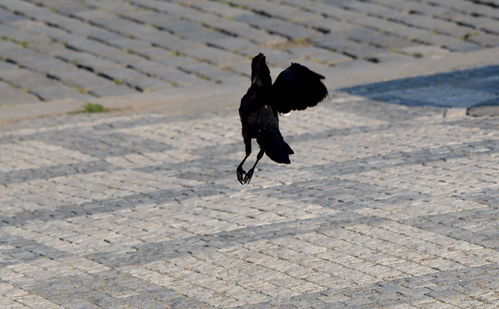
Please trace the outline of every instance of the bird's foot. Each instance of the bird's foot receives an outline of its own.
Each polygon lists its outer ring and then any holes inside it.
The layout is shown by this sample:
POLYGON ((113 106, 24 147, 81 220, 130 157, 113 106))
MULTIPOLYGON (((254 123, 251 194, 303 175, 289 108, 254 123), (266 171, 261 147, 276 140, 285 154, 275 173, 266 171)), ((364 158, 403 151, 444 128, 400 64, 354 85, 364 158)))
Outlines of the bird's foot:
POLYGON ((238 180, 242 185, 246 183, 247 173, 243 170, 241 166, 240 165, 237 169, 236 174, 237 172, 237 178, 238 180))
POLYGON ((254 169, 250 169, 246 174, 244 180, 245 183, 249 184, 253 175, 254 169))

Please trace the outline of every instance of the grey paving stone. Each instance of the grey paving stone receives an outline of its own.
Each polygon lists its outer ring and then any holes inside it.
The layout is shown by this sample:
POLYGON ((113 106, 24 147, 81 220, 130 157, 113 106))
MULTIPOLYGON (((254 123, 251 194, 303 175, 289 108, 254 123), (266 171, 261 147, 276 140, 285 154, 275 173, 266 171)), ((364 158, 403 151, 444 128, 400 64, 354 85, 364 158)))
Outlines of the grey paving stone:
POLYGON ((105 11, 101 9, 91 9, 85 6, 81 6, 81 3, 80 6, 82 8, 88 8, 85 10, 83 9, 78 12, 74 12, 76 13, 72 14, 81 19, 87 21, 93 21, 101 19, 112 18, 114 14, 105 11))
POLYGON ((497 20, 493 20, 492 22, 484 25, 480 26, 481 29, 486 31, 488 33, 497 35, 498 33, 499 35, 499 24, 497 20))
MULTIPOLYGON (((3 24, 1 25, 0 26, 0 31, 4 37, 8 38, 14 42, 25 42, 27 43, 31 41, 36 41, 38 38, 32 33, 26 31, 22 31, 22 30, 13 25, 7 25, 3 24)), ((21 24, 24 22, 18 21, 14 24, 16 25, 21 24)))
POLYGON ((147 77, 147 76, 138 72, 138 71, 127 68, 116 68, 118 69, 107 70, 101 71, 100 75, 112 80, 116 83, 121 83, 143 78, 147 77))
POLYGON ((29 69, 30 69, 37 72, 47 74, 53 74, 53 73, 66 70, 70 70, 74 69, 74 65, 70 64, 65 61, 55 58, 53 58, 53 59, 41 61, 37 61, 29 64, 29 69))
POLYGON ((229 65, 235 63, 242 63, 246 61, 244 57, 211 47, 206 46, 204 47, 194 48, 185 50, 182 52, 186 55, 206 62, 217 63, 224 65, 229 65))
POLYGON ((249 25, 245 23, 232 20, 222 20, 214 24, 210 25, 214 28, 223 30, 241 37, 250 39, 260 44, 276 44, 286 42, 286 39, 280 36, 272 35, 265 31, 254 28, 249 25))
POLYGON ((475 35, 468 38, 469 41, 479 44, 483 46, 488 46, 495 47, 499 46, 499 39, 497 36, 488 34, 477 34, 479 35, 475 35))
POLYGON ((333 67, 342 68, 355 68, 364 67, 370 65, 374 64, 373 63, 363 59, 354 59, 356 60, 342 62, 337 64, 333 64, 333 67))
POLYGON ((240 38, 234 37, 226 37, 228 36, 221 38, 213 40, 209 40, 208 43, 210 45, 215 46, 222 49, 230 51, 235 51, 247 48, 250 48, 254 46, 254 43, 253 43, 248 40, 240 38))
POLYGON ((347 56, 327 50, 320 48, 313 47, 307 46, 302 47, 294 47, 289 49, 290 52, 300 58, 317 60, 322 63, 333 64, 349 61, 352 59, 347 56))
POLYGON ((408 13, 415 12, 420 14, 431 15, 439 15, 444 13, 448 11, 448 9, 444 7, 437 6, 422 2, 414 2, 410 1, 392 2, 385 1, 380 3, 388 6, 408 13))
POLYGON ((140 63, 145 67, 148 68, 154 67, 157 63, 165 65, 169 67, 177 67, 184 64, 188 64, 192 63, 192 58, 185 56, 187 55, 182 56, 180 55, 176 55, 175 56, 164 58, 157 59, 154 62, 150 61, 140 63))
POLYGON ((86 38, 89 38, 106 43, 111 40, 117 40, 123 38, 120 34, 114 33, 101 28, 83 23, 79 24, 75 24, 71 26, 66 27, 72 34, 76 34, 86 38))
POLYGON ((88 91, 93 94, 100 97, 109 96, 118 96, 132 94, 137 92, 136 90, 126 85, 121 84, 117 84, 115 85, 111 85, 103 86, 98 88, 90 89, 88 91))
POLYGON ((165 48, 169 50, 178 51, 182 51, 182 50, 200 46, 202 45, 201 43, 188 40, 172 35, 165 31, 152 32, 148 34, 140 36, 142 40, 149 42, 155 46, 159 46, 165 48))
POLYGON ((449 43, 444 45, 444 47, 452 51, 463 52, 467 52, 479 49, 482 48, 478 45, 470 42, 462 41, 456 41, 458 42, 449 43))
POLYGON ((108 87, 113 85, 113 82, 109 80, 98 75, 92 73, 86 70, 76 68, 72 69, 74 70, 55 73, 54 74, 58 79, 67 83, 86 90, 93 90, 108 87))
POLYGON ((191 65, 183 65, 179 68, 187 72, 201 76, 210 80, 217 81, 225 78, 229 79, 235 74, 228 71, 222 70, 212 65, 204 63, 198 63, 191 65))
POLYGON ((0 100, 1 104, 6 104, 25 103, 29 103, 34 102, 32 103, 40 102, 40 99, 36 96, 27 92, 24 90, 18 88, 8 87, 2 87, 1 89, 3 96, 4 97, 0 100))
POLYGON ((157 67, 146 71, 154 76, 163 80, 167 81, 176 86, 181 85, 179 86, 184 86, 194 84, 203 80, 193 74, 186 73, 176 68, 167 67, 165 68, 157 67))
MULTIPOLYGON (((389 32, 405 38, 411 39, 412 40, 422 38, 432 37, 434 36, 438 37, 440 36, 439 35, 431 32, 431 31, 423 29, 420 29, 412 27, 403 26, 399 26, 397 27, 393 27, 388 30, 389 32)), ((439 39, 434 39, 437 40, 439 39)), ((434 43, 437 44, 439 43, 434 43)))
POLYGON ((178 20, 170 23, 166 26, 164 28, 170 32, 176 33, 178 35, 183 36, 188 35, 193 32, 199 32, 206 31, 206 29, 197 23, 186 20, 178 20))
POLYGON ((16 63, 22 64, 24 65, 37 59, 40 54, 37 53, 29 49, 18 47, 19 48, 3 50, 2 49, 1 54, 2 58, 11 62, 16 63))
POLYGON ((356 28, 343 31, 340 33, 342 37, 356 41, 363 42, 369 42, 372 36, 376 35, 377 31, 365 28, 358 27, 360 28, 356 28))
POLYGON ((443 35, 439 35, 431 34, 433 35, 429 35, 416 38, 415 41, 424 43, 424 44, 428 45, 437 46, 441 46, 452 43, 459 42, 459 40, 455 38, 449 36, 443 35))
POLYGON ((385 18, 390 17, 399 13, 395 10, 388 7, 386 7, 379 5, 368 3, 356 3, 358 2, 349 3, 345 2, 340 6, 351 9, 358 12, 365 12, 371 15, 379 16, 385 18))
POLYGON ((372 45, 389 50, 389 51, 395 49, 412 45, 415 44, 408 39, 393 35, 385 33, 377 33, 369 38, 365 41, 372 45))
POLYGON ((202 30, 204 31, 194 32, 189 32, 182 36, 189 40, 196 42, 200 42, 206 44, 210 44, 211 41, 223 39, 230 37, 226 34, 222 33, 218 31, 206 30, 202 30))
POLYGON ((5 23, 9 23, 17 21, 22 19, 24 18, 20 16, 12 13, 3 9, 0 9, 0 19, 5 23))
POLYGON ((443 48, 434 46, 420 45, 415 45, 406 47, 400 49, 401 52, 409 54, 414 56, 415 57, 441 56, 445 55, 449 53, 449 51, 443 48))
POLYGON ((5 89, 11 88, 12 86, 7 83, 3 81, 0 81, 0 88, 5 89))
POLYGON ((346 48, 342 50, 343 54, 344 54, 353 58, 363 58, 369 60, 376 57, 377 54, 379 54, 383 53, 383 50, 379 48, 373 46, 367 45, 354 45, 354 47, 350 48, 346 48))
POLYGON ((44 100, 47 101, 63 98, 80 98, 82 99, 90 97, 84 93, 80 92, 73 88, 61 84, 51 86, 33 90, 33 92, 44 100))
POLYGON ((312 39, 312 42, 317 46, 327 49, 341 52, 348 49, 353 48, 354 48, 355 44, 356 43, 345 38, 339 38, 334 35, 335 34, 329 34, 331 35, 324 36, 319 39, 312 39))
POLYGON ((265 30, 271 33, 275 33, 286 37, 292 40, 299 40, 319 35, 319 32, 308 29, 304 27, 280 20, 263 17, 259 15, 244 15, 239 17, 235 20, 248 23, 254 26, 265 30))
POLYGON ((38 89, 43 87, 52 86, 58 84, 55 80, 51 79, 46 76, 32 71, 24 70, 18 70, 14 71, 8 71, 10 76, 5 79, 16 85, 22 86, 26 88, 31 90, 38 89))
POLYGON ((109 44, 128 50, 145 48, 149 46, 151 46, 150 45, 138 40, 133 39, 124 37, 117 37, 119 38, 108 40, 109 44))
POLYGON ((172 52, 163 48, 153 47, 140 47, 142 48, 132 49, 134 53, 139 55, 148 59, 155 60, 167 57, 171 57, 172 56, 172 52))
MULTIPOLYGON (((276 50, 272 49, 262 48, 256 48, 252 49, 246 49, 240 52, 249 58, 254 56, 261 52, 265 54, 267 62, 270 66, 287 67, 294 58, 293 54, 289 52, 276 50)), ((234 62, 234 64, 238 64, 240 62, 234 62)), ((245 66, 248 68, 248 65, 245 66)))
POLYGON ((397 53, 380 53, 382 54, 377 54, 371 59, 380 63, 395 62, 405 62, 410 61, 411 57, 397 53))
POLYGON ((15 49, 18 48, 18 45, 9 41, 0 41, 0 51, 3 50, 15 49))
POLYGON ((129 33, 136 37, 140 37, 140 36, 148 33, 155 32, 155 29, 152 27, 132 22, 128 20, 119 18, 114 16, 104 19, 99 19, 95 21, 97 25, 118 33, 126 35, 129 33))
POLYGON ((180 16, 175 16, 171 14, 164 12, 158 12, 150 10, 135 10, 119 14, 128 19, 136 21, 145 24, 158 25, 164 22, 168 22, 180 19, 180 16))
POLYGON ((132 87, 137 88, 144 92, 157 90, 159 89, 163 89, 171 87, 171 84, 168 83, 159 79, 147 77, 143 78, 142 78, 134 80, 128 81, 127 84, 132 87))
POLYGON ((202 10, 205 11, 217 14, 218 15, 219 14, 226 17, 231 17, 233 18, 243 14, 246 14, 248 12, 246 10, 236 7, 232 6, 228 3, 218 2, 213 3, 201 2, 197 2, 199 3, 194 3, 193 6, 202 10))
POLYGON ((91 10, 90 8, 80 3, 60 3, 57 7, 58 12, 60 12, 66 15, 76 15, 79 13, 91 10))

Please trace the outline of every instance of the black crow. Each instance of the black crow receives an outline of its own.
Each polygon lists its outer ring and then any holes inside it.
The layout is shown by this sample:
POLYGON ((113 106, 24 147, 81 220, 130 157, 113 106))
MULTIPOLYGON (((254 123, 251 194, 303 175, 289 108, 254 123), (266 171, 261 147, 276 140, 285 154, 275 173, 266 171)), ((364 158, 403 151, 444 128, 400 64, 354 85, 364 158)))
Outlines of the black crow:
POLYGON ((293 110, 303 110, 310 106, 315 106, 328 95, 327 89, 321 81, 324 77, 297 63, 293 63, 285 70, 281 72, 273 84, 264 54, 260 53, 253 58, 251 65, 251 85, 247 92, 242 98, 239 110, 246 155, 237 168, 237 179, 242 184, 249 183, 253 175, 254 170, 258 162, 262 158, 264 153, 271 159, 277 163, 286 164, 290 163, 289 155, 294 153, 290 146, 285 142, 279 128, 278 113, 287 113, 293 110), (246 173, 242 166, 251 153, 251 138, 257 139, 260 149, 255 162, 251 169, 246 173))

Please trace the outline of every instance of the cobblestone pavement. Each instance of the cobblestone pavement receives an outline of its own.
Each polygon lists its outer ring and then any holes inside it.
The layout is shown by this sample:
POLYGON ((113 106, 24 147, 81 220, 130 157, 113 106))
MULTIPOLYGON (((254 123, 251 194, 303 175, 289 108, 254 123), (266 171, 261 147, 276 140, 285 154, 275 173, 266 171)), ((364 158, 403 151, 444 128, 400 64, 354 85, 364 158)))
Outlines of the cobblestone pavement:
POLYGON ((83 100, 96 97, 144 92, 167 88, 241 80, 248 77, 248 59, 259 51, 265 52, 272 66, 285 67, 292 61, 299 61, 314 68, 334 66, 348 67, 368 64, 404 61, 422 57, 437 57, 454 52, 464 52, 499 46, 499 11, 497 2, 488 0, 465 1, 461 0, 374 0, 354 1, 350 0, 210 1, 177 0, 173 1, 141 0, 1 0, 0 8, 0 104, 47 101, 69 97, 83 100))
MULTIPOLYGON (((344 90, 358 95, 341 93, 316 107, 281 119, 283 134, 296 152, 289 166, 277 165, 264 158, 250 185, 242 186, 236 180, 235 167, 244 154, 235 102, 232 109, 201 115, 175 117, 161 114, 108 115, 77 115, 26 121, 0 133, 0 308, 268 308, 496 308, 499 301, 498 205, 499 141, 497 118, 472 118, 450 112, 443 118, 443 109, 433 106, 412 106, 384 103, 379 97, 374 101, 371 85, 344 90)), ((418 96, 419 102, 445 98, 440 87, 428 88, 419 80, 425 95, 418 96)), ((398 90, 390 89, 391 98, 415 96, 423 92, 407 89, 401 81, 398 90)), ((497 77, 494 67, 481 69, 483 82, 497 77)), ((482 92, 468 87, 467 98, 484 99, 482 92)), ((456 73, 464 86, 463 76, 478 77, 479 73, 456 73)))

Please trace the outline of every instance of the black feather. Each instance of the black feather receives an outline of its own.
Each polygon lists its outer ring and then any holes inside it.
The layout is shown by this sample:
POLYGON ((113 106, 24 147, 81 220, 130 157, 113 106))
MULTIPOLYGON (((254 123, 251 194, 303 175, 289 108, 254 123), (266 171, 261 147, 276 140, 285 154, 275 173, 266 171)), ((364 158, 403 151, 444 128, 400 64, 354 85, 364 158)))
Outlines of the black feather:
POLYGON ((321 81, 325 77, 312 71, 306 67, 297 63, 293 63, 292 65, 282 72, 278 76, 272 87, 273 99, 272 104, 275 110, 281 113, 287 113, 293 110, 302 110, 316 105, 328 95, 327 89, 321 81))
POLYGON ((294 152, 288 144, 284 140, 280 132, 278 127, 274 126, 266 128, 260 132, 257 136, 257 141, 260 146, 265 152, 266 155, 275 162, 283 164, 289 164, 290 160, 289 155, 293 154, 294 152))

